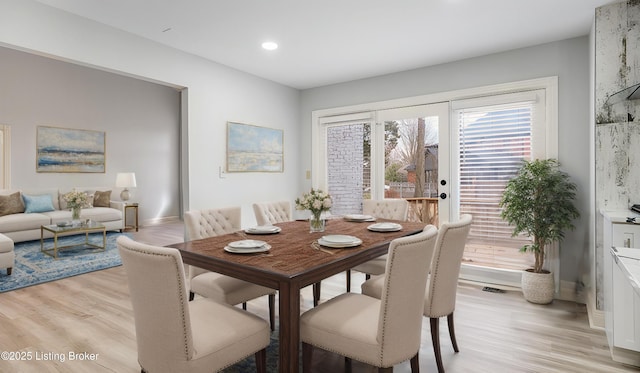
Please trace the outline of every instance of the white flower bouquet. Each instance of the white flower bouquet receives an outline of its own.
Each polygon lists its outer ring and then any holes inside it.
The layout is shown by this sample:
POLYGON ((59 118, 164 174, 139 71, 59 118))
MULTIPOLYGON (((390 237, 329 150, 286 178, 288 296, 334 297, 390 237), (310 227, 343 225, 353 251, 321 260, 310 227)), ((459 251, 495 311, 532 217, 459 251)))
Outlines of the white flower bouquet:
POLYGON ((312 216, 309 221, 310 223, 310 232, 324 232, 325 221, 321 219, 321 213, 329 210, 332 206, 332 201, 331 196, 327 193, 317 189, 311 189, 310 193, 305 193, 302 197, 295 200, 296 210, 311 210, 312 216))
POLYGON ((77 221, 80 217, 80 210, 85 207, 88 207, 88 194, 74 190, 63 195, 63 199, 67 202, 67 207, 71 209, 72 213, 72 219, 77 221))
POLYGON ((321 190, 317 189, 311 189, 310 193, 305 193, 302 197, 295 199, 296 209, 301 210, 310 210, 314 217, 319 217, 322 212, 330 210, 332 206, 332 200, 331 196, 327 193, 321 190))
POLYGON ((88 197, 86 193, 77 191, 74 190, 63 195, 64 200, 67 202, 67 207, 73 210, 74 209, 82 208, 86 206, 88 197))

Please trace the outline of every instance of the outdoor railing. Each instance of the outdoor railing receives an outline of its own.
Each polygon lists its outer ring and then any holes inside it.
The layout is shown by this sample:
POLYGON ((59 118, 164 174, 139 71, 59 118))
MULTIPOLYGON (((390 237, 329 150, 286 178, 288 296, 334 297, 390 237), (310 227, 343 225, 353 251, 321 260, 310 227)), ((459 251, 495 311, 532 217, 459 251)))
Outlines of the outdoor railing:
POLYGON ((432 224, 437 226, 438 220, 438 197, 410 197, 405 199, 409 202, 409 207, 408 220, 411 221, 422 222, 426 224, 432 224))

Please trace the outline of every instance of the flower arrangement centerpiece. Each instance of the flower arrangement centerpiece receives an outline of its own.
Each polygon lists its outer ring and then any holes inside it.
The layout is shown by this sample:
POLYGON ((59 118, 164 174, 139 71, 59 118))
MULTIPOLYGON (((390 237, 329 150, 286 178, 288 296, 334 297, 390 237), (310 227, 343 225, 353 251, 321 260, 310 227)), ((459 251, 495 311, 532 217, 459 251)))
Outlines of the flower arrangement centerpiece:
POLYGON ((83 207, 86 206, 88 197, 86 193, 74 190, 63 195, 63 199, 67 202, 67 207, 71 209, 72 213, 72 220, 79 220, 80 216, 80 212, 83 207))
POLYGON ((309 193, 305 193, 302 197, 295 199, 296 209, 301 210, 310 210, 312 215, 309 220, 310 222, 310 232, 323 232, 324 230, 325 221, 321 219, 322 212, 330 210, 332 206, 332 199, 329 194, 321 190, 312 188, 309 193))

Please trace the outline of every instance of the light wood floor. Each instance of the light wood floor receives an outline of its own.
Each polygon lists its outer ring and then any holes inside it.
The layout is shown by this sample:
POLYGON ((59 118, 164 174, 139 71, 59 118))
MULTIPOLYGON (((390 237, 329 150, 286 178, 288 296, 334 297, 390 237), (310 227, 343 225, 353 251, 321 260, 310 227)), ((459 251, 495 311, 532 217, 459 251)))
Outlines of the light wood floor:
MULTIPOLYGON (((0 360, 0 372, 139 372, 133 318, 123 267, 117 267, 5 293, 0 293, 0 351, 31 352, 31 361, 12 361, 0 360), (78 354, 89 353, 95 356, 78 355, 75 360, 69 360, 70 352, 78 354), (92 360, 78 360, 79 356, 92 360)), ((547 306, 534 305, 525 301, 519 292, 492 293, 482 291, 481 285, 461 284, 458 290, 457 307, 455 317, 460 353, 454 354, 448 337, 445 320, 441 326, 444 367, 449 373, 464 372, 635 372, 640 370, 611 361, 604 331, 589 328, 585 306, 558 300, 547 306)), ((134 234, 136 240, 159 245, 165 245, 182 241, 183 233, 180 223, 147 227, 134 234)), ((426 318, 423 323, 423 340, 420 355, 420 365, 423 372, 437 372, 430 338, 429 323, 426 318)), ((314 372, 338 372, 343 370, 343 358, 329 353, 314 353, 314 372)), ((326 300, 344 291, 344 275, 337 275, 323 282, 322 298, 326 300)), ((267 318, 267 302, 265 298, 250 302, 248 310, 267 318)), ((312 303, 311 290, 303 289, 301 309, 309 309, 312 303)), ((375 372, 374 368, 354 362, 353 372, 375 372)), ((395 372, 410 372, 408 362, 396 366, 395 372)), ((353 284, 359 284, 364 278, 356 274, 353 284)))

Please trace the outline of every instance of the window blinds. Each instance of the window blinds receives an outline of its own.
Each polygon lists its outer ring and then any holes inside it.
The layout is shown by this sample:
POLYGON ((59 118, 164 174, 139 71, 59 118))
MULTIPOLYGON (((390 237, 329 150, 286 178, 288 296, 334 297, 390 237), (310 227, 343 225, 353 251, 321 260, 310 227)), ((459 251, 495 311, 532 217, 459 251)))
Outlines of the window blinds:
POLYGON ((513 241, 514 247, 520 247, 522 240, 518 238, 514 241, 511 237, 512 228, 500 218, 500 209, 499 204, 506 182, 515 175, 523 159, 531 159, 532 149, 532 126, 535 114, 534 106, 535 101, 528 100, 503 104, 457 109, 459 141, 459 173, 460 213, 470 213, 475 219, 470 235, 485 240, 499 241, 503 243, 513 241))

